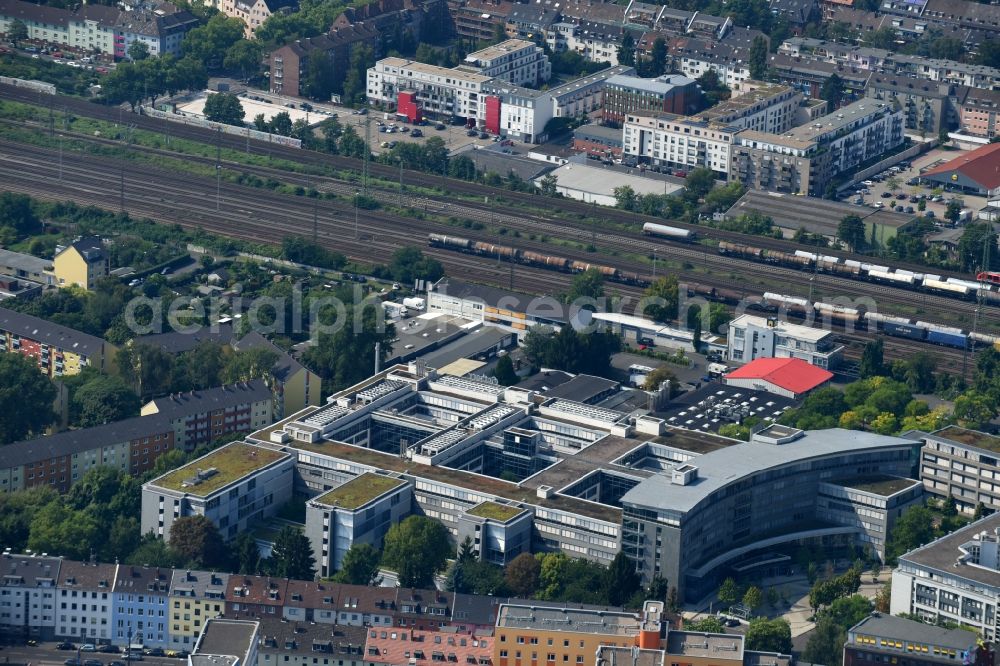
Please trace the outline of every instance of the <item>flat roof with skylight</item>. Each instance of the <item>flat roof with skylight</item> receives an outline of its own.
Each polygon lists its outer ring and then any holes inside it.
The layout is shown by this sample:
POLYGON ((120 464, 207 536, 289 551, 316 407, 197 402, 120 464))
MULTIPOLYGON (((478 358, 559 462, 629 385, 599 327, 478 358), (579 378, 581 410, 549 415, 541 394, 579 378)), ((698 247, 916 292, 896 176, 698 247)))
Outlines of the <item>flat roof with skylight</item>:
POLYGON ((254 472, 291 457, 288 453, 273 450, 242 442, 234 442, 169 473, 151 481, 150 485, 201 497, 205 497, 254 472))

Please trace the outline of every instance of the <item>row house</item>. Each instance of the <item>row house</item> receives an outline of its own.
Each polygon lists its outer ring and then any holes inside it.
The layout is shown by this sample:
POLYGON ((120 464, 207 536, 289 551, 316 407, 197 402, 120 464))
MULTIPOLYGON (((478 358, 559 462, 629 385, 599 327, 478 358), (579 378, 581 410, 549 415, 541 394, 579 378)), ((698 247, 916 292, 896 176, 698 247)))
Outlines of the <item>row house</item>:
POLYGON ((290 580, 267 576, 233 575, 229 580, 226 591, 226 598, 229 617, 239 619, 266 617, 281 617, 283 608, 288 598, 287 593, 290 580))
POLYGON ((53 378, 77 374, 87 367, 92 367, 101 372, 113 371, 117 348, 103 339, 28 314, 0 308, 0 353, 18 353, 33 360, 45 375, 53 378))
POLYGON ((119 565, 113 591, 113 609, 112 614, 113 642, 120 646, 133 645, 165 648, 169 646, 169 597, 172 569, 166 568, 129 565, 119 565))
POLYGON ((28 553, 24 555, 14 554, 6 551, 0 560, 0 635, 26 639, 53 640, 56 628, 56 586, 62 562, 61 558, 28 553))
POLYGON ((367 630, 362 627, 350 627, 318 623, 309 623, 289 621, 269 617, 260 620, 260 638, 257 661, 257 666, 364 666, 370 663, 365 657, 367 630))
POLYGON ((1000 135, 1000 91, 965 87, 961 87, 957 95, 957 104, 960 129, 961 133, 985 139, 991 140, 1000 135))
POLYGON ((226 609, 226 593, 230 577, 229 573, 185 570, 173 570, 168 596, 169 625, 168 630, 170 647, 179 650, 192 650, 209 619, 224 616, 226 609))
POLYGON ((245 382, 175 394, 152 400, 141 409, 141 416, 155 415, 172 423, 174 430, 174 440, 177 447, 189 452, 223 436, 256 431, 273 422, 273 393, 263 378, 245 382))
POLYGON ((56 635, 60 637, 83 642, 96 643, 110 642, 113 637, 112 623, 113 619, 113 585, 115 581, 118 565, 82 562, 64 560, 61 565, 57 584, 56 635))
POLYGON ((283 608, 282 617, 286 620, 292 622, 300 622, 319 623, 329 625, 336 623, 341 586, 322 581, 304 581, 290 580, 288 585, 286 602, 283 608))
POLYGON ((459 37, 471 39, 476 41, 485 40, 495 40, 499 32, 507 33, 507 20, 511 13, 518 5, 508 0, 448 0, 448 7, 455 34, 459 37))
POLYGON ((67 431, 39 438, 14 443, 0 448, 0 492, 10 492, 41 486, 48 486, 60 492, 66 492, 91 469, 101 466, 109 466, 134 476, 139 476, 153 468, 158 458, 174 448, 174 433, 172 425, 167 421, 155 416, 146 417, 140 416, 89 428, 67 431))

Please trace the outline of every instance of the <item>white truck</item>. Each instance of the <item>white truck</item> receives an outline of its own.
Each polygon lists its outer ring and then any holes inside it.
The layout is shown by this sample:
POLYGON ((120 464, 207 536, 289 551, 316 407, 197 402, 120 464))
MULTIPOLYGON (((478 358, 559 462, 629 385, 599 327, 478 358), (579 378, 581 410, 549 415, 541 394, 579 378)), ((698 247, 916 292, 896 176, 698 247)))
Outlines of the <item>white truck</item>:
POLYGON ((418 297, 408 297, 403 299, 403 305, 409 308, 416 310, 424 310, 426 306, 426 302, 424 298, 418 297))

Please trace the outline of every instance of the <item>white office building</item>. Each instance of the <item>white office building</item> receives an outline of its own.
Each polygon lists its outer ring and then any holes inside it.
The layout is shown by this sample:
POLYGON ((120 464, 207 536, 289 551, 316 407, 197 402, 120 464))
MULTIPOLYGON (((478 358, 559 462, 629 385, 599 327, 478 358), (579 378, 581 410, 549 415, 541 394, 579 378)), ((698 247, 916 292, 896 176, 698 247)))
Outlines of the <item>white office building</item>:
POLYGON ((736 363, 746 363, 758 358, 797 358, 822 368, 834 368, 839 362, 843 353, 843 346, 836 344, 835 335, 831 331, 783 322, 773 317, 768 318, 744 314, 729 323, 728 358, 736 363))

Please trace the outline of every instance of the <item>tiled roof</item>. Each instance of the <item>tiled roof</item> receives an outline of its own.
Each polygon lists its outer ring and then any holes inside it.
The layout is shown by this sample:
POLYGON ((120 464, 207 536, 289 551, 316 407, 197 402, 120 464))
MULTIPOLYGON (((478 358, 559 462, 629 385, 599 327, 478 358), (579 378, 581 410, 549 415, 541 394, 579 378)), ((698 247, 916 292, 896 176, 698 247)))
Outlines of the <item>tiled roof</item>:
POLYGON ((117 564, 94 564, 69 560, 64 560, 60 568, 58 583, 58 587, 70 590, 95 591, 101 591, 110 592, 114 583, 117 564))
POLYGON ((226 603, 240 603, 241 607, 245 604, 256 604, 270 606, 283 606, 287 600, 288 579, 261 576, 239 575, 231 575, 226 592, 226 603))

